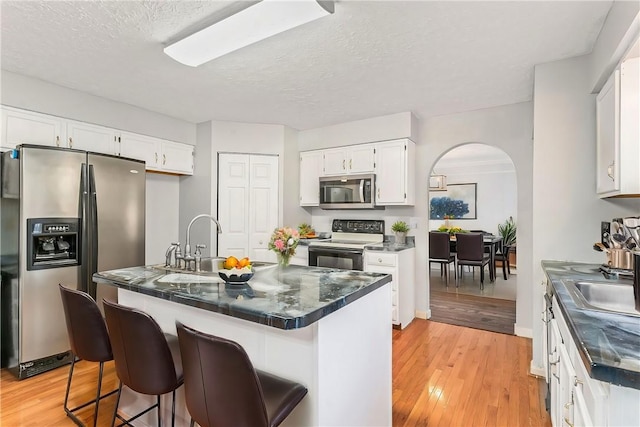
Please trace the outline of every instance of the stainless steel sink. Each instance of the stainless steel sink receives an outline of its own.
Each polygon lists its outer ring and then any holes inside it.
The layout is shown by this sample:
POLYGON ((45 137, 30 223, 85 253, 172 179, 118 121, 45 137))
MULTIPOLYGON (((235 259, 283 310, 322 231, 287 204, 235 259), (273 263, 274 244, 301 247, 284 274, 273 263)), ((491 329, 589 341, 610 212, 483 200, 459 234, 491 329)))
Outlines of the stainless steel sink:
POLYGON ((568 289, 576 304, 582 308, 608 312, 622 313, 640 316, 640 312, 635 309, 633 283, 582 281, 564 281, 568 289))

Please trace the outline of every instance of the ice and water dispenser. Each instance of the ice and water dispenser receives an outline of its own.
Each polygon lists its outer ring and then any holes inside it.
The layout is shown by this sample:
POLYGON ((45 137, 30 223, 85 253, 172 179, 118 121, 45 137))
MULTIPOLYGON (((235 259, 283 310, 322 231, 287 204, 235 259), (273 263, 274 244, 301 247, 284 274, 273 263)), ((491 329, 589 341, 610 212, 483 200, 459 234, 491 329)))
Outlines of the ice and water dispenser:
POLYGON ((80 250, 81 246, 80 235, 80 218, 33 218, 27 220, 27 251, 28 255, 27 264, 27 270, 35 270, 80 265, 80 250))

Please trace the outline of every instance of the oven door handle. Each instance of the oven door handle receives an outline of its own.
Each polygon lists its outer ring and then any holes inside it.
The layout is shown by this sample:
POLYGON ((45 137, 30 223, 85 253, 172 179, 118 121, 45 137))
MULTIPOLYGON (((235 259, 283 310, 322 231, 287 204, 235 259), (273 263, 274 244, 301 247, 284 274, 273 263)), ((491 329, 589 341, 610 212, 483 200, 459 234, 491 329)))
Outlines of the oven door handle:
POLYGON ((363 251, 358 249, 338 248, 322 248, 310 246, 309 248, 309 252, 312 253, 336 254, 347 254, 362 255, 363 251))

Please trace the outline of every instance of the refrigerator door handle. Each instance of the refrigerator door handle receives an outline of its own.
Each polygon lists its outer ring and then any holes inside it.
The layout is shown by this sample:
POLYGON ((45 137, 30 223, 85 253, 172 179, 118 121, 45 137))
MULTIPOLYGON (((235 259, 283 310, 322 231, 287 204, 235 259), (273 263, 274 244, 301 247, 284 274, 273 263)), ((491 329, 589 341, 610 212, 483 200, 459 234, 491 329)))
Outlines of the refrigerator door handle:
MULTIPOLYGON (((92 284, 92 289, 95 289, 95 285, 93 285, 92 275, 97 272, 98 254, 98 229, 97 206, 97 195, 95 182, 94 167, 93 165, 89 165, 89 218, 88 225, 90 228, 91 237, 90 250, 91 267, 89 271, 88 281, 92 284)), ((95 298, 95 294, 91 296, 95 298)))
POLYGON ((81 167, 79 195, 80 201, 81 232, 80 239, 81 248, 80 261, 79 278, 78 282, 80 291, 90 292, 87 281, 89 265, 89 249, 88 244, 89 240, 88 227, 88 192, 87 169, 87 163, 82 163, 81 167))

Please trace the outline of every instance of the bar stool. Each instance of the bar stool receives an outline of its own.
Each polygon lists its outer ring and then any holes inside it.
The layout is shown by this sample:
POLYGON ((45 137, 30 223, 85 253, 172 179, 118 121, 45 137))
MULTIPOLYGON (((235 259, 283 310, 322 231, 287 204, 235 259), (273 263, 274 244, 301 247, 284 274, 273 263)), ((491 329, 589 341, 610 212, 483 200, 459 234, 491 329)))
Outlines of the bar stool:
POLYGON ((116 405, 112 421, 112 427, 117 418, 123 421, 123 426, 127 424, 157 407, 158 414, 158 427, 161 427, 161 409, 160 400, 161 395, 171 392, 173 396, 172 407, 172 427, 175 423, 175 391, 183 382, 182 365, 177 337, 163 333, 158 324, 148 314, 136 309, 127 307, 103 299, 105 314, 117 373, 120 380, 116 405), (118 407, 123 384, 138 393, 156 396, 156 403, 128 420, 117 414, 118 407))
POLYGON ((64 402, 64 409, 68 417, 72 419, 78 426, 85 426, 73 413, 95 402, 94 420, 93 427, 97 425, 99 406, 100 400, 118 392, 114 390, 102 396, 100 395, 103 375, 104 362, 113 360, 112 351, 106 326, 96 303, 87 293, 67 288, 59 284, 60 291, 65 315, 69 343, 73 354, 68 379, 64 402), (99 371, 96 398, 72 409, 68 408, 68 401, 76 358, 91 362, 99 362, 99 371))
POLYGON ((191 417, 191 427, 197 422, 202 427, 224 426, 245 427, 277 427, 291 413, 307 393, 307 388, 298 383, 264 372, 255 370, 245 350, 236 342, 203 333, 176 322, 180 348, 182 354, 185 380, 185 401, 191 417))

